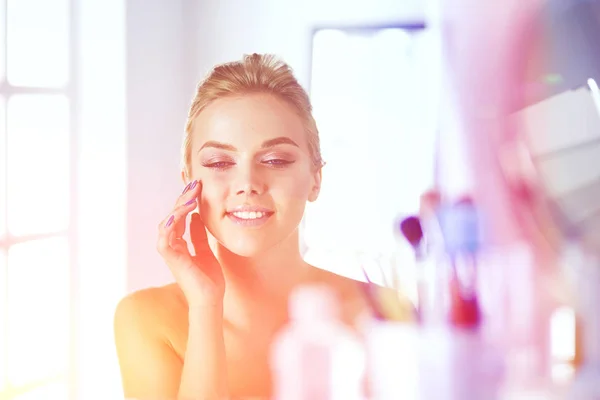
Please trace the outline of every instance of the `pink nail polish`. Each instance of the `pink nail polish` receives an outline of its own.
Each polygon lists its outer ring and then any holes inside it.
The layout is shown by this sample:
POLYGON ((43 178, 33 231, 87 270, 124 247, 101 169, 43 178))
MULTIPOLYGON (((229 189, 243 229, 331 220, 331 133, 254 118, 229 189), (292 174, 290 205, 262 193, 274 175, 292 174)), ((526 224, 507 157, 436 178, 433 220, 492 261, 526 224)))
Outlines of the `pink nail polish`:
POLYGON ((174 217, 173 215, 171 216, 170 217, 165 225, 165 227, 169 227, 173 222, 174 221, 174 217))

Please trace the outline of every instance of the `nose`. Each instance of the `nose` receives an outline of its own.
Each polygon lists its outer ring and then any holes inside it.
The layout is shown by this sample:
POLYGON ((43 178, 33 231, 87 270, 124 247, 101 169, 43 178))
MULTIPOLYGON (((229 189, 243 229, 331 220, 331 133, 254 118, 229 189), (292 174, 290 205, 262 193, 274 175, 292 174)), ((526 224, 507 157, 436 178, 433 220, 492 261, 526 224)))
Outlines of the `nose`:
POLYGON ((237 195, 244 195, 248 196, 253 195, 258 195, 262 194, 265 190, 265 184, 263 179, 260 175, 260 172, 251 166, 246 166, 248 167, 238 169, 238 175, 236 178, 234 185, 234 190, 237 195))

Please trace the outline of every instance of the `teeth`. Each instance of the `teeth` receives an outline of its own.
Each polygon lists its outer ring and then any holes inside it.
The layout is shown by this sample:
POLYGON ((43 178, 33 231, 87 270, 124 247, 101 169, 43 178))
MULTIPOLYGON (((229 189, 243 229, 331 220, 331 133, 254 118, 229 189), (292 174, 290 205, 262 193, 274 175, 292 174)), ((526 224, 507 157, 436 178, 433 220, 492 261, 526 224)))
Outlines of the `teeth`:
POLYGON ((233 215, 237 217, 237 218, 249 220, 254 219, 258 219, 263 218, 266 214, 262 212, 234 212, 233 215))

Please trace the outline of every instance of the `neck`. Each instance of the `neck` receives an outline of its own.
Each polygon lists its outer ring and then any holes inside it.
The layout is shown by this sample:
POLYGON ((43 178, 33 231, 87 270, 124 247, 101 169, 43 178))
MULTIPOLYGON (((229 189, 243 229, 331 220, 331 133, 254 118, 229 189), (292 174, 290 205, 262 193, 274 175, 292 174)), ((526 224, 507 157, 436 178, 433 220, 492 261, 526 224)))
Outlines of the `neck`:
POLYGON ((273 248, 253 257, 243 257, 231 252, 216 241, 213 247, 213 251, 223 270, 227 290, 254 296, 267 294, 276 295, 287 295, 292 288, 302 279, 309 266, 302 258, 299 250, 298 233, 296 232, 273 248))

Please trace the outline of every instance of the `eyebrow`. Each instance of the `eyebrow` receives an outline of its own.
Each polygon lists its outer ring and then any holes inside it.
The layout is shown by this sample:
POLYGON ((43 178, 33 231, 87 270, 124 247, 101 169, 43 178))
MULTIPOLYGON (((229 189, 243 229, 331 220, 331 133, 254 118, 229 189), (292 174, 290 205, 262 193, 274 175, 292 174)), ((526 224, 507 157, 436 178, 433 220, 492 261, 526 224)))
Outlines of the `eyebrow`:
MULTIPOLYGON (((296 142, 291 139, 283 136, 272 139, 267 140, 261 144, 261 149, 267 149, 278 145, 285 144, 291 145, 296 147, 300 147, 296 142)), ((205 148, 211 147, 214 148, 231 151, 238 151, 233 145, 219 142, 217 141, 206 141, 201 147, 198 151, 199 152, 205 148)))

